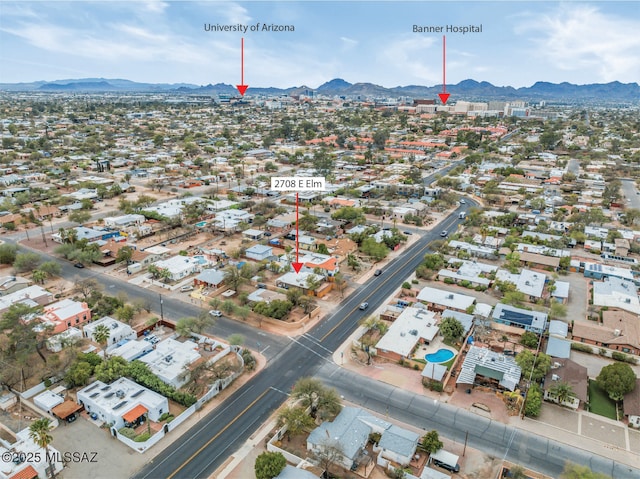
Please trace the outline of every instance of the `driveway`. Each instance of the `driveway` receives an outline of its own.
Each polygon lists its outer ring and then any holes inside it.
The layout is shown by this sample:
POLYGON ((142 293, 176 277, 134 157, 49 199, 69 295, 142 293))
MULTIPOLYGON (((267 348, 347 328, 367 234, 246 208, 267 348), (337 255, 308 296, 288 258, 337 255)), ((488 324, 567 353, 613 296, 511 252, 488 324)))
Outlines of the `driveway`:
POLYGON ((589 279, 578 273, 570 273, 565 276, 559 276, 558 281, 570 282, 569 298, 567 304, 567 316, 563 319, 569 322, 572 320, 586 320, 588 297, 588 285, 589 279))
MULTIPOLYGON (((611 364, 614 362, 609 358, 603 358, 598 355, 585 353, 572 350, 571 351, 570 359, 586 367, 589 378, 596 378, 603 367, 611 364)), ((640 365, 630 365, 637 377, 640 377, 640 365)))
POLYGON ((150 454, 145 455, 134 451, 116 439, 111 437, 106 429, 102 429, 91 423, 86 419, 79 417, 76 421, 70 424, 61 422, 59 427, 52 431, 53 441, 52 446, 62 453, 68 453, 77 454, 78 460, 67 463, 62 474, 65 479, 84 479, 88 478, 101 479, 109 479, 130 477, 151 458, 150 454))

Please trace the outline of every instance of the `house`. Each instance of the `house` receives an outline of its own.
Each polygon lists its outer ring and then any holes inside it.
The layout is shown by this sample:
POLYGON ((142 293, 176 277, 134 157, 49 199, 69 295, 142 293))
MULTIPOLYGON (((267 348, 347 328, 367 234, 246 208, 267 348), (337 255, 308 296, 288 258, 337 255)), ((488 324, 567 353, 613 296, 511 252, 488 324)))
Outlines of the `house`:
POLYGON ((332 256, 313 252, 306 252, 301 256, 299 258, 299 262, 303 264, 303 267, 301 271, 308 272, 314 272, 317 274, 321 274, 325 277, 333 277, 340 270, 336 258, 332 256))
POLYGON ((149 341, 141 340, 123 340, 107 348, 107 354, 110 356, 119 356, 129 362, 136 360, 153 350, 153 345, 149 341))
POLYGON ((635 388, 624 396, 623 403, 623 411, 629 422, 629 425, 640 428, 640 378, 636 378, 635 388))
POLYGON ((29 458, 29 460, 23 461, 16 461, 4 460, 0 462, 0 479, 46 479, 52 476, 51 467, 56 475, 63 471, 62 453, 55 448, 49 445, 47 450, 37 445, 31 437, 29 428, 25 428, 16 434, 16 441, 10 444, 4 440, 0 439, 0 455, 3 457, 20 457, 29 458))
POLYGON ((555 271, 559 268, 560 262, 560 257, 548 256, 531 252, 525 251, 519 253, 520 257, 520 261, 527 266, 531 266, 543 268, 547 268, 555 271))
POLYGON ((602 311, 602 324, 595 323, 591 321, 575 321, 572 332, 572 340, 599 347, 603 347, 626 353, 640 355, 640 323, 636 315, 625 311, 615 310, 602 311))
POLYGON ((59 352, 65 347, 73 345, 82 339, 82 333, 79 328, 71 327, 58 334, 56 334, 48 338, 47 339, 45 344, 47 349, 52 352, 59 352))
POLYGON ((571 341, 567 340, 568 332, 568 324, 562 321, 556 320, 551 320, 549 323, 549 336, 547 341, 546 354, 555 358, 569 358, 571 350, 571 341))
POLYGON ((309 471, 306 470, 299 467, 295 467, 287 464, 284 468, 274 479, 318 479, 318 476, 309 471))
POLYGON ((30 286, 0 297, 0 315, 9 309, 11 305, 20 303, 28 305, 35 308, 48 304, 54 299, 54 295, 40 286, 36 285, 30 286))
POLYGON ((570 283, 563 281, 555 281, 555 289, 552 291, 550 293, 551 298, 555 301, 562 304, 566 304, 568 302, 570 287, 570 283))
POLYGON ((44 312, 40 317, 42 324, 51 328, 52 333, 60 333, 73 326, 76 327, 85 323, 91 320, 91 311, 86 302, 80 302, 69 299, 65 299, 49 305, 44 308, 44 312))
POLYGON ((598 263, 584 262, 584 276, 590 278, 601 280, 611 277, 615 277, 621 279, 629 281, 634 281, 634 276, 631 269, 618 267, 598 263))
POLYGON ((336 447, 340 452, 336 462, 348 470, 365 458, 370 459, 363 453, 368 442, 370 433, 378 433, 382 435, 378 445, 379 458, 394 462, 400 466, 408 465, 415 452, 420 436, 416 433, 402 429, 374 416, 360 408, 352 407, 344 407, 338 416, 331 422, 325 422, 311 432, 307 440, 307 450, 314 452, 322 451, 328 447, 336 447))
POLYGON ((0 296, 4 296, 26 288, 33 282, 29 279, 17 276, 5 276, 0 278, 0 296))
POLYGON ((248 229, 242 232, 242 237, 253 241, 257 241, 261 239, 264 235, 264 231, 259 230, 255 229, 248 229))
POLYGON ((212 288, 219 288, 224 282, 225 272, 215 269, 203 269, 194 279, 194 286, 202 286, 212 288))
POLYGON ((405 358, 409 358, 416 346, 419 342, 429 344, 435 337, 439 330, 434 312, 422 308, 410 307, 402 309, 402 312, 391 325, 385 335, 377 342, 376 347, 377 355, 394 361, 398 361, 405 358))
POLYGON ((561 383, 565 383, 569 385, 575 395, 562 402, 563 405, 575 410, 579 408, 581 404, 586 404, 588 401, 588 379, 587 368, 569 359, 557 359, 552 363, 551 368, 545 377, 544 382, 544 399, 552 402, 559 403, 558 398, 554 396, 551 392, 554 386, 561 383))
POLYGON ((137 423, 144 416, 153 421, 158 421, 161 415, 170 410, 167 398, 138 384, 131 380, 123 377, 108 385, 99 380, 77 392, 77 402, 82 405, 88 413, 95 413, 99 419, 113 428, 118 429, 128 425, 137 423))
POLYGON ((154 266, 159 269, 164 269, 168 270, 171 281, 178 281, 198 271, 201 267, 201 263, 198 258, 178 255, 169 258, 165 260, 161 260, 154 263, 154 266))
POLYGON ((298 287, 306 291, 308 290, 308 281, 314 281, 321 282, 325 279, 321 276, 310 272, 301 272, 300 273, 290 272, 283 275, 279 277, 276 281, 276 286, 281 288, 288 289, 291 287, 298 287))
POLYGON ((515 390, 520 380, 522 372, 520 368, 512 357, 483 348, 471 345, 466 355, 460 372, 456 380, 456 386, 459 384, 472 385, 476 384, 477 377, 482 378, 481 383, 488 383, 511 391, 515 390))
POLYGON ((498 302, 495 307, 492 314, 492 318, 495 322, 517 327, 540 334, 545 331, 548 317, 545 313, 522 309, 498 302))
POLYGON ((449 269, 443 269, 438 272, 438 279, 443 279, 450 278, 457 283, 464 281, 468 281, 472 286, 484 286, 489 287, 491 280, 486 277, 499 269, 495 266, 473 261, 461 260, 454 258, 450 258, 448 262, 453 268, 458 268, 453 270, 449 269))
POLYGON ((608 277, 605 281, 599 282, 594 282, 592 286, 593 298, 593 305, 610 308, 615 308, 627 311, 636 314, 640 314, 640 303, 637 288, 633 282, 627 281, 614 277, 608 277))
POLYGON ((52 409, 56 406, 64 402, 64 396, 56 393, 50 390, 46 390, 41 393, 35 396, 33 399, 34 404, 43 411, 52 414, 52 409))
POLYGON ((529 301, 535 301, 543 296, 542 295, 546 279, 546 274, 526 269, 523 269, 519 274, 513 274, 506 270, 499 270, 496 274, 496 280, 499 280, 503 282, 511 282, 516 286, 516 290, 522 292, 529 301))
POLYGON ((429 287, 425 287, 417 294, 417 299, 427 305, 428 309, 437 312, 441 312, 447 309, 464 312, 475 303, 476 299, 472 296, 451 292, 429 287))
POLYGON ((143 224, 146 220, 144 216, 140 214, 128 214, 120 216, 112 217, 108 217, 104 218, 104 225, 109 228, 116 229, 120 229, 132 226, 139 226, 143 224))
POLYGON ((470 256, 474 257, 494 259, 496 258, 497 251, 496 248, 489 247, 476 245, 466 242, 454 240, 450 240, 448 246, 453 249, 467 252, 470 256))
POLYGON ((258 244, 251 247, 246 250, 245 255, 247 258, 252 259, 256 261, 261 261, 266 260, 273 255, 273 247, 264 245, 258 244))
POLYGON ((630 244, 628 240, 623 238, 616 238, 614 241, 615 246, 615 250, 614 252, 616 256, 628 257, 627 256, 630 248, 630 244))
POLYGON ((135 340, 137 336, 136 332, 127 324, 121 322, 108 316, 84 325, 82 333, 83 337, 88 338, 95 341, 95 331, 100 326, 104 326, 108 328, 109 334, 106 345, 110 346, 125 340, 135 340))
POLYGON ((198 351, 198 345, 194 342, 189 340, 182 342, 177 341, 171 338, 168 338, 156 344, 154 349, 138 359, 146 364, 150 370, 164 382, 177 388, 179 388, 188 382, 190 378, 188 370, 189 366, 200 359, 201 355, 198 351))

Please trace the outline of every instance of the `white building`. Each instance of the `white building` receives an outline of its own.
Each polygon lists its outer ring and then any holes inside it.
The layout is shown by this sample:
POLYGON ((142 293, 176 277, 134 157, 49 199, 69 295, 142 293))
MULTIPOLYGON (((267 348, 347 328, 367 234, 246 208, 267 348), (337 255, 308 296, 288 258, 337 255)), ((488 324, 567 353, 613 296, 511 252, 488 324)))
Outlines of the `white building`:
POLYGON ((523 293, 529 300, 534 301, 542 297, 542 295, 546 279, 546 275, 543 273, 526 269, 524 269, 518 274, 513 274, 506 270, 499 270, 496 274, 496 280, 512 282, 515 285, 517 290, 523 293))
POLYGON ((115 229, 124 228, 131 226, 139 226, 143 224, 146 220, 144 216, 140 214, 128 214, 120 216, 112 217, 108 217, 104 218, 104 225, 109 228, 115 229))
POLYGON ((149 369, 164 382, 178 388, 185 384, 189 380, 190 376, 187 371, 188 366, 199 360, 202 357, 198 351, 198 345, 194 342, 189 340, 182 342, 169 338, 156 344, 155 349, 139 358, 141 361, 148 365, 149 369))
POLYGON ((197 258, 177 255, 167 259, 158 261, 154 263, 154 266, 160 269, 165 269, 169 271, 171 280, 173 281, 177 281, 199 271, 201 267, 201 265, 197 258))
POLYGON ((59 352, 65 347, 72 345, 76 343, 82 339, 82 332, 78 329, 74 327, 71 327, 66 330, 58 334, 54 335, 50 337, 46 340, 46 346, 49 351, 54 352, 59 352))
POLYGON ((110 356, 119 356, 129 362, 136 360, 153 350, 153 346, 150 342, 142 340, 130 340, 120 344, 117 343, 107 348, 107 354, 110 356))
POLYGON ((596 306, 621 309, 636 314, 640 314, 640 301, 638 297, 638 293, 636 285, 629 281, 625 281, 615 277, 609 277, 604 282, 593 282, 593 304, 596 306))
POLYGON ((132 422, 147 413, 150 420, 157 421, 162 414, 169 411, 169 407, 167 398, 144 387, 127 378, 121 378, 108 385, 100 381, 96 381, 77 393, 77 402, 83 405, 88 412, 97 414, 99 419, 117 429, 124 427, 126 422, 132 422), (132 419, 132 413, 140 415, 132 419))
POLYGON ((418 294, 417 299, 420 301, 432 306, 436 309, 440 310, 449 309, 460 311, 464 311, 475 303, 475 298, 472 296, 447 291, 429 287, 424 287, 418 294))
POLYGON ((115 344, 123 340, 128 339, 135 340, 137 337, 136 332, 128 325, 110 317, 106 316, 98 320, 84 325, 82 333, 85 338, 89 338, 94 341, 96 341, 94 335, 97 328, 102 325, 106 326, 109 330, 110 333, 107 342, 107 347, 115 344))
POLYGON ((386 333, 376 344, 376 349, 380 355, 391 353, 403 358, 408 358, 417 344, 421 340, 428 344, 434 339, 439 330, 434 312, 422 308, 406 307, 402 312, 395 320, 386 333))
POLYGON ((46 390, 41 393, 35 396, 33 399, 34 404, 39 408, 47 413, 52 414, 52 409, 58 405, 64 403, 64 398, 61 394, 57 394, 50 390, 46 390))
POLYGON ((27 427, 16 434, 17 441, 11 444, 0 438, 0 456, 5 457, 5 454, 11 457, 18 457, 22 456, 29 459, 30 461, 18 462, 4 460, 0 461, 0 479, 34 479, 32 478, 46 479, 51 476, 50 468, 52 467, 55 473, 58 474, 63 470, 62 456, 59 451, 51 446, 48 447, 48 456, 46 450, 37 445, 29 436, 29 430, 27 427), (52 459, 50 466, 48 458, 52 459))

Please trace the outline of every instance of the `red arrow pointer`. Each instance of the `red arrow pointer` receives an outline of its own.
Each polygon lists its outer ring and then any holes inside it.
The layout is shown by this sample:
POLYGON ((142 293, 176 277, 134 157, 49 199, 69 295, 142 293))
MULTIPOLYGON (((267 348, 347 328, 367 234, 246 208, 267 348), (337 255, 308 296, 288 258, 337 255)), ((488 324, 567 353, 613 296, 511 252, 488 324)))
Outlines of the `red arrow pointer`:
POLYGON ((249 86, 245 84, 244 83, 244 38, 241 38, 241 84, 237 85, 236 86, 236 87, 241 95, 241 96, 245 96, 244 95, 249 86))
POLYGON ((443 88, 443 92, 438 94, 443 104, 446 104, 450 96, 450 94, 446 92, 446 36, 443 35, 443 88))
POLYGON ((303 265, 303 264, 299 262, 299 194, 300 193, 296 192, 296 261, 292 263, 292 266, 297 273, 299 273, 303 265))

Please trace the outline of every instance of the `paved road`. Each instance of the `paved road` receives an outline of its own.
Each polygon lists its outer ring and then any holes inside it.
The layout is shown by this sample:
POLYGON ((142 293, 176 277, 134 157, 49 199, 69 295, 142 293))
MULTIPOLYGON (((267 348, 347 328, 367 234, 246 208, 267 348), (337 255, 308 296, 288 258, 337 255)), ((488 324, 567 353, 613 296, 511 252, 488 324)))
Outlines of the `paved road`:
POLYGON ((635 181, 631 179, 621 178, 621 187, 623 195, 627 198, 624 201, 627 207, 635 209, 640 209, 640 196, 636 187, 635 181))
MULTIPOLYGON (((169 450, 160 454, 136 475, 136 479, 182 478, 189 479, 206 477, 216 470, 282 403, 298 378, 314 374, 319 364, 327 363, 331 354, 356 328, 359 320, 370 312, 359 310, 359 305, 365 301, 369 303, 369 310, 375 310, 406 278, 418 265, 428 250, 427 245, 434 239, 439 238, 440 229, 454 230, 458 222, 457 215, 458 210, 440 224, 438 230, 427 233, 387 266, 381 276, 374 277, 350 296, 337 311, 310 331, 291 342, 278 353, 257 376, 230 397, 223 408, 219 408, 208 415, 196 426, 185 433, 184 439, 169 450)), ((469 209, 471 204, 463 206, 469 209)))
POLYGON ((566 461, 588 466, 594 471, 607 474, 616 479, 637 479, 640 475, 640 470, 575 447, 557 442, 472 413, 468 411, 376 381, 348 370, 331 365, 325 365, 316 372, 316 376, 329 386, 334 387, 349 401, 369 409, 426 430, 437 429, 441 435, 462 444, 468 431, 468 445, 498 459, 505 459, 554 477, 558 477, 562 471, 566 461))

